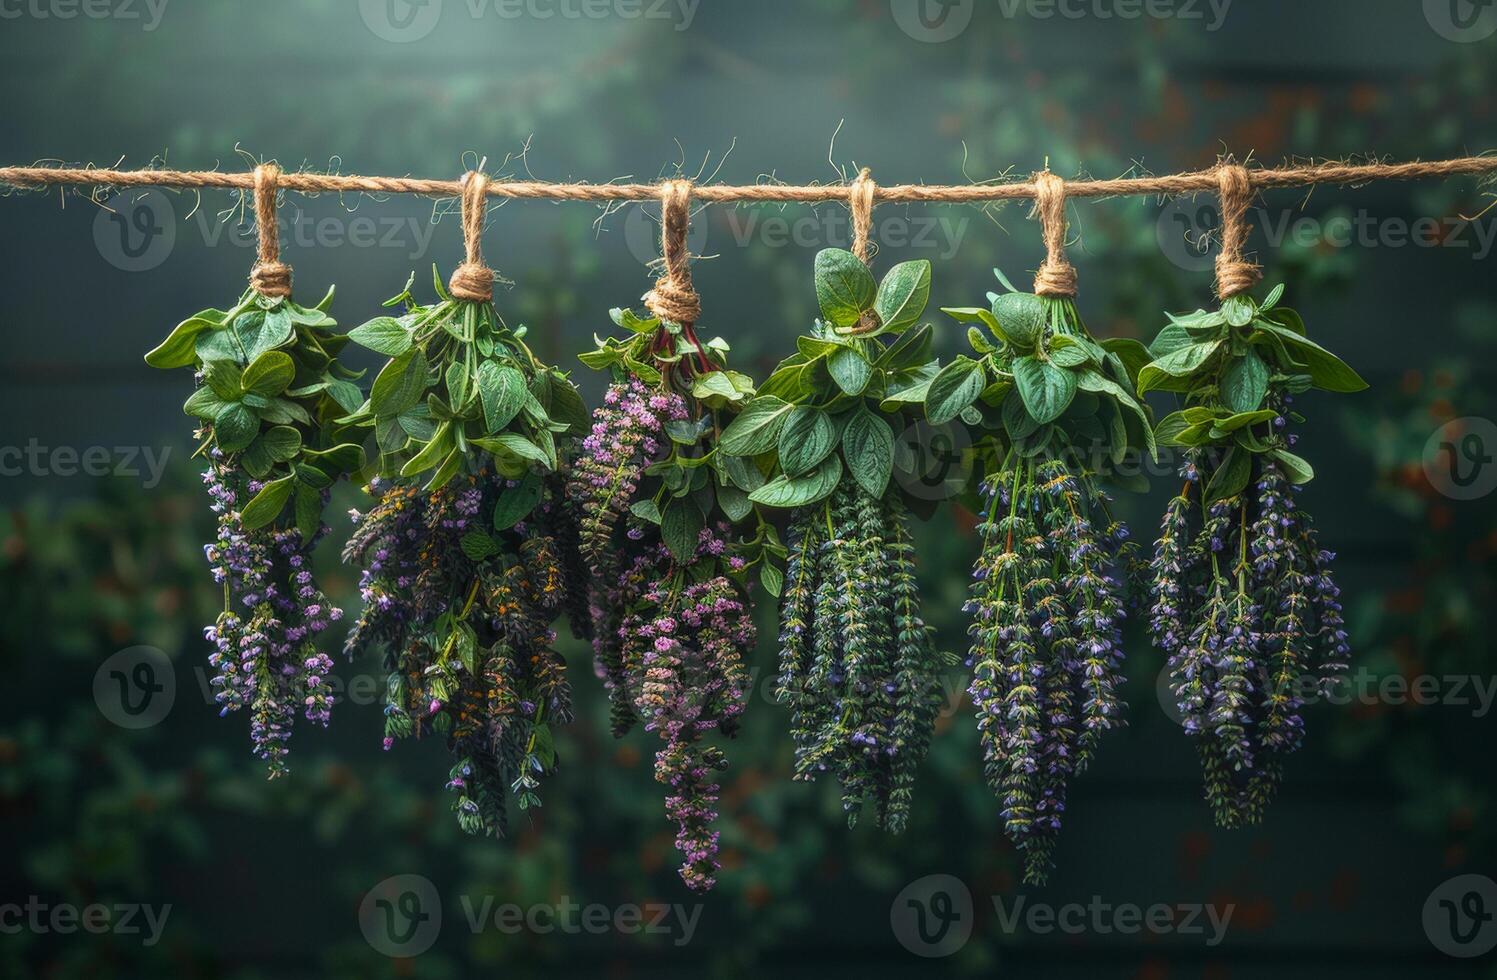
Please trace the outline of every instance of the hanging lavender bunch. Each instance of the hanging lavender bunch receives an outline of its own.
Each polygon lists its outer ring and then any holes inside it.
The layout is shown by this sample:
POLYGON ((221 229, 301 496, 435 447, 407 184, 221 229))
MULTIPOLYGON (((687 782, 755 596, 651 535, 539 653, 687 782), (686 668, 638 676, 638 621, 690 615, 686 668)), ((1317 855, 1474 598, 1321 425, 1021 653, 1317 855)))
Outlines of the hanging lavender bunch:
POLYGON ((901 488, 890 484, 896 467, 894 432, 905 427, 936 371, 929 324, 916 327, 929 295, 930 267, 927 261, 899 263, 877 284, 863 261, 847 250, 826 249, 816 256, 815 284, 823 318, 797 344, 799 353, 782 362, 741 414, 723 433, 719 450, 748 463, 772 459, 769 481, 749 495, 754 502, 791 510, 788 565, 781 606, 779 700, 790 707, 798 780, 831 771, 841 783, 843 806, 851 826, 871 799, 877 824, 898 833, 908 820, 916 771, 928 748, 942 692, 938 671, 943 662, 920 615, 908 506, 901 488))
POLYGON ((417 305, 408 288, 385 305, 403 308, 402 315, 377 317, 349 333, 352 340, 391 357, 374 382, 370 397, 347 420, 373 429, 381 451, 380 474, 368 487, 374 503, 366 513, 354 513, 355 530, 344 552, 344 562, 360 566, 364 608, 347 639, 348 652, 382 649, 387 667, 385 748, 404 737, 444 735, 455 760, 447 781, 459 823, 466 832, 501 836, 507 829, 509 795, 523 811, 540 805, 538 781, 558 767, 554 730, 572 719, 570 691, 551 625, 562 612, 581 608, 585 580, 571 515, 561 493, 575 433, 586 421, 580 398, 563 373, 539 363, 523 342, 524 327, 507 328, 488 302, 444 298, 432 307, 417 305))
POLYGON ((147 364, 160 368, 193 367, 196 389, 183 408, 200 422, 195 434, 208 465, 203 475, 217 520, 217 536, 204 550, 225 598, 222 614, 204 633, 215 649, 208 659, 215 672, 210 682, 222 715, 242 709, 250 711, 252 750, 268 763, 271 778, 286 772, 287 743, 297 715, 326 726, 334 700, 326 683, 332 660, 316 646, 316 636, 342 616, 312 579, 312 549, 328 529, 321 519, 331 485, 338 476, 363 464, 362 449, 342 439, 344 427, 333 420, 363 399, 351 373, 334 360, 346 342, 326 312, 332 292, 315 308, 301 307, 287 297, 266 295, 251 289, 229 310, 206 309, 178 325, 162 344, 146 355, 147 364))
POLYGON ((1314 476, 1309 463, 1291 451, 1297 440, 1288 427, 1303 418, 1291 410, 1294 395, 1313 387, 1336 392, 1361 391, 1367 384, 1339 358, 1307 339, 1302 319, 1291 309, 1276 306, 1282 285, 1260 305, 1245 294, 1228 298, 1219 310, 1171 318, 1150 349, 1154 359, 1140 371, 1138 390, 1163 389, 1181 394, 1185 407, 1159 421, 1158 440, 1184 450, 1181 491, 1167 506, 1154 556, 1150 627, 1156 644, 1165 652, 1185 731, 1197 742, 1205 776, 1206 796, 1218 825, 1232 827, 1259 822, 1281 779, 1284 758, 1302 744, 1304 702, 1327 691, 1347 668, 1349 652, 1338 589, 1329 570, 1333 555, 1320 547, 1312 520, 1296 501, 1300 488, 1314 476))
POLYGON ((967 612, 972 613, 969 692, 976 710, 986 778, 1001 801, 1006 834, 1025 856, 1027 883, 1045 882, 1066 804, 1069 779, 1090 762, 1102 734, 1125 724, 1118 690, 1122 683, 1121 625, 1125 612, 1121 579, 1136 552, 1097 481, 1128 456, 1155 451, 1148 410, 1130 394, 1135 382, 1128 365, 1141 362, 1142 345, 1126 340, 1094 340, 1070 299, 1019 293, 998 274, 1008 293, 993 296, 991 308, 949 309, 945 312, 970 323, 969 338, 978 359, 958 357, 933 380, 925 403, 933 421, 960 415, 986 434, 976 440, 989 464, 980 485, 981 541, 967 612))
POLYGON ((732 531, 757 515, 748 495, 764 483, 757 467, 713 451, 709 439, 753 392, 749 378, 725 368, 726 345, 721 339, 699 342, 691 323, 676 323, 614 309, 613 320, 632 334, 627 340, 608 339, 581 358, 591 368, 612 368, 613 376, 572 473, 569 490, 584 558, 595 571, 592 606, 596 668, 609 693, 614 734, 622 738, 637 722, 663 740, 655 761, 655 779, 668 787, 666 814, 678 824, 676 843, 685 860, 679 872, 688 887, 702 892, 716 883, 718 832, 712 829, 725 755, 705 740, 713 730, 733 736, 745 704, 749 681, 744 661, 755 642, 747 578, 753 564, 766 588, 777 592, 781 575, 770 559, 785 554, 773 527, 759 520, 751 540, 732 531))

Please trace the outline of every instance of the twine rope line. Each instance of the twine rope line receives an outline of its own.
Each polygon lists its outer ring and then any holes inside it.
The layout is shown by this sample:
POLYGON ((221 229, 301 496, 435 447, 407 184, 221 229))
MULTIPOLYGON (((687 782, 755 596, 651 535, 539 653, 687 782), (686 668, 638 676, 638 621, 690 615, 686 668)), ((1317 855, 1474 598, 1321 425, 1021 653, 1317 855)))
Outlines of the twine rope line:
MULTIPOLYGON (((1333 184, 1356 185, 1382 180, 1403 180, 1497 173, 1497 155, 1395 163, 1352 164, 1337 162, 1248 169, 1249 186, 1254 190, 1333 184)), ((0 167, 0 184, 29 188, 64 185, 126 187, 253 189, 256 181, 252 172, 101 169, 90 167, 0 167)), ((301 172, 278 174, 278 188, 305 193, 356 192, 375 194, 410 193, 449 198, 461 196, 464 181, 301 172)), ((655 200, 661 196, 659 183, 563 183, 501 180, 487 182, 483 193, 493 197, 598 202, 655 200)), ((1171 195, 1219 191, 1219 165, 1203 170, 1156 176, 1068 181, 1066 195, 1075 198, 1171 195)), ((941 185, 908 184, 873 187, 871 203, 979 203, 1037 198, 1038 186, 1034 180, 1004 184, 941 185)), ((761 202, 818 203, 848 200, 848 185, 787 185, 765 183, 750 185, 695 185, 692 197, 703 202, 761 202)))
POLYGON ((851 219, 852 232, 851 251, 867 265, 871 259, 869 238, 871 226, 871 215, 877 187, 871 176, 871 169, 863 168, 848 188, 848 203, 851 219))
POLYGON ((1035 175, 1036 199, 1033 214, 1041 222, 1042 234, 1046 252, 1045 258, 1035 274, 1034 291, 1036 295, 1058 297, 1076 295, 1077 281, 1076 271, 1065 255, 1067 185, 1064 180, 1047 170, 1035 175))
POLYGON ((662 208, 661 229, 663 272, 643 299, 650 312, 659 319, 686 326, 694 324, 700 316, 700 300, 693 286, 687 242, 690 222, 690 204, 694 185, 690 180, 675 179, 662 182, 658 187, 662 208))
POLYGON ((495 272, 485 264, 482 255, 482 234, 486 212, 488 177, 479 171, 469 171, 460 182, 461 218, 465 255, 464 261, 455 269, 449 280, 448 291, 456 299, 475 302, 491 301, 495 272))
POLYGON ((1215 287, 1218 298, 1224 300, 1247 291, 1254 287, 1262 278, 1261 266, 1245 259, 1244 252, 1250 230, 1247 215, 1254 195, 1248 171, 1238 164, 1224 164, 1218 168, 1221 221, 1221 251, 1215 262, 1215 287))
POLYGON ((278 181, 282 170, 273 163, 258 165, 253 172, 253 190, 258 236, 257 260, 250 273, 251 286, 258 292, 268 297, 285 297, 291 294, 292 275, 290 266, 280 261, 279 229, 277 221, 278 181))

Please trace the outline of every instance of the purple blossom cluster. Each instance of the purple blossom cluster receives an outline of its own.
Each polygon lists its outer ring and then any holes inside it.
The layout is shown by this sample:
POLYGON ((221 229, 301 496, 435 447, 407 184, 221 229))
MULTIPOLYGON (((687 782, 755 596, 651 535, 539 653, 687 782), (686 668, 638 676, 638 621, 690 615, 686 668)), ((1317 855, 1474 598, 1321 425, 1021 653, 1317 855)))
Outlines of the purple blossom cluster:
POLYGON ((1069 778, 1088 765, 1101 735, 1124 724, 1118 690, 1122 682, 1121 623, 1125 614, 1119 577, 1128 536, 1126 526, 1109 518, 1107 496, 1062 461, 1010 459, 1005 467, 988 475, 982 486, 988 510, 978 530, 983 542, 966 611, 972 614, 969 693, 976 709, 986 779, 1001 799, 1006 833, 1026 857, 1026 882, 1044 883, 1065 809, 1069 778))
POLYGON ((208 450, 209 466, 203 475, 217 520, 217 539, 204 547, 216 581, 224 587, 225 610, 204 635, 215 647, 208 660, 216 673, 210 682, 222 714, 248 707, 251 714, 251 740, 256 755, 268 761, 271 777, 284 773, 288 741, 297 715, 327 726, 334 699, 327 685, 332 659, 315 646, 315 637, 343 615, 315 583, 311 570, 310 551, 327 529, 323 524, 313 541, 306 541, 294 527, 245 530, 239 509, 261 489, 261 483, 246 476, 215 447, 208 450))
POLYGON ((501 835, 507 830, 507 797, 514 796, 522 810, 539 805, 539 778, 555 770, 553 727, 572 720, 570 690, 551 624, 563 607, 577 603, 567 592, 582 577, 580 558, 564 548, 569 517, 557 483, 545 480, 541 500, 523 520, 498 532, 487 517, 505 495, 521 492, 520 483, 483 470, 428 492, 415 486, 376 480, 369 486, 376 503, 366 512, 353 514, 355 528, 344 554, 344 562, 361 566, 360 586, 365 608, 348 635, 349 653, 383 649, 389 671, 384 746, 389 749, 397 738, 442 734, 456 759, 447 782, 460 825, 469 832, 501 835))
MULTIPOLYGON (((1347 669, 1349 650, 1338 589, 1330 572, 1333 555, 1319 547, 1310 516, 1299 508, 1284 468, 1271 454, 1253 456, 1254 478, 1243 492, 1203 505, 1204 493, 1220 463, 1195 450, 1182 467, 1183 488, 1167 507, 1154 555, 1150 627, 1155 643, 1165 652, 1184 730, 1197 742, 1205 775, 1206 795, 1218 824, 1229 827, 1258 822, 1280 783, 1284 757, 1298 749, 1303 740, 1305 698, 1328 688, 1347 669)), ((1287 397, 1274 402, 1284 411, 1287 397)), ((1274 429, 1284 429, 1282 413, 1274 429)))
POLYGON ((591 565, 599 568, 607 558, 616 525, 634 500, 645 466, 660 453, 665 443, 664 429, 667 422, 684 420, 687 416, 686 400, 678 393, 650 387, 632 376, 628 381, 610 385, 599 408, 594 411, 591 432, 584 438, 570 478, 571 494, 578 513, 580 549, 591 565))

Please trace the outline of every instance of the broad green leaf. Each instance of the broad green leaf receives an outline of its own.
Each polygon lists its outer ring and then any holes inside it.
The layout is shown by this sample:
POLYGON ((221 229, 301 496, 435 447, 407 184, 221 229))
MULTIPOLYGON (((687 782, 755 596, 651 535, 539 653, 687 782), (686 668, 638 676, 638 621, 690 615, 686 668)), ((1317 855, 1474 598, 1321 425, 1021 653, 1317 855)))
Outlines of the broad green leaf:
POLYGON ((273 350, 261 354, 242 372, 241 383, 244 389, 266 397, 273 397, 282 393, 294 378, 296 369, 291 357, 283 351, 273 350))
POLYGON ((843 467, 839 457, 835 454, 829 456, 812 472, 800 477, 792 478, 782 475, 770 481, 751 494, 749 499, 753 502, 776 508, 794 508, 819 501, 833 492, 842 474, 843 467))
POLYGON ((241 520, 245 529, 252 530, 269 524, 279 516, 290 497, 296 478, 289 476, 265 484, 259 492, 246 504, 241 513, 241 520))
POLYGON ((1302 486, 1313 480, 1315 474, 1311 465, 1303 458, 1286 450, 1275 450, 1272 454, 1284 469, 1286 477, 1291 484, 1302 486))
POLYGON ((294 511, 297 528, 304 541, 310 542, 321 528, 322 522, 321 517, 323 504, 321 492, 299 479, 295 488, 294 511))
POLYGON ((492 434, 498 432, 510 423, 526 402, 527 388, 523 374, 516 368, 487 360, 478 367, 478 386, 484 414, 486 431, 492 434))
POLYGON ((1238 494, 1245 488, 1250 478, 1252 467, 1252 454, 1235 446, 1228 449, 1219 466, 1211 478, 1207 488, 1206 503, 1212 503, 1238 494))
POLYGON ((813 469, 834 450, 837 438, 837 426, 826 411, 812 406, 796 406, 791 409, 777 439, 778 453, 782 469, 787 476, 797 477, 813 469))
POLYGON ((286 462, 296 457, 301 448, 302 440, 301 435, 295 428, 281 425, 271 427, 259 436, 256 441, 274 462, 286 462))
POLYGON ((145 355, 146 364, 156 368, 167 369, 189 366, 196 361, 195 349, 197 336, 205 331, 220 328, 222 315, 217 310, 207 310, 179 323, 162 343, 145 355))
POLYGON ((872 367, 860 352, 850 347, 840 347, 827 358, 828 371, 841 390, 850 395, 857 395, 863 392, 872 374, 872 367))
POLYGON ((660 527, 662 540, 675 558, 682 562, 690 560, 695 554, 700 533, 704 525, 703 515, 696 503, 689 499, 673 496, 661 511, 660 527))
POLYGON ((258 433, 260 422, 252 411, 241 403, 236 402, 227 405, 213 421, 215 439, 219 448, 225 452, 236 452, 245 448, 252 442, 258 433))
POLYGON ((874 306, 881 320, 881 333, 897 333, 915 324, 923 313, 929 298, 931 275, 931 265, 928 259, 900 262, 888 270, 878 288, 874 306))
POLYGON ((1222 346, 1222 340, 1214 340, 1203 343, 1193 343, 1178 348, 1167 354, 1152 361, 1138 373, 1138 394, 1163 386, 1167 377, 1187 377, 1212 357, 1222 346))
MULTIPOLYGON (((1364 390, 1369 386, 1357 373, 1338 357, 1317 344, 1287 328, 1268 325, 1259 320, 1258 329, 1270 332, 1284 341, 1294 355, 1307 365, 1308 372, 1315 386, 1327 391, 1347 393, 1364 390)), ((1274 312, 1282 313, 1282 308, 1274 312)))
POLYGON ((955 418, 978 398, 986 385, 986 373, 981 363, 963 355, 959 355, 930 381, 925 398, 925 409, 927 418, 933 425, 940 425, 955 418))
POLYGON ((204 419, 213 419, 223 410, 226 404, 210 387, 205 385, 196 389, 183 405, 183 411, 189 415, 204 419))
POLYGON ((753 456, 768 451, 776 446, 780 432, 794 406, 777 397, 761 393, 746 405, 744 409, 723 431, 719 440, 719 446, 722 452, 731 456, 753 456))
POLYGON ((894 433, 888 423, 881 417, 865 409, 859 409, 848 422, 842 435, 842 453, 847 467, 856 481, 867 493, 876 498, 882 497, 892 473, 894 458, 894 433))
POLYGON ((478 530, 473 530, 464 534, 460 539, 460 546, 464 554, 470 561, 479 562, 499 552, 499 547, 492 537, 484 531, 478 530))
POLYGON ((402 414, 420 402, 427 384, 428 364, 424 351, 417 348, 395 358, 386 364, 374 381, 370 395, 371 406, 377 417, 384 417, 402 414))
POLYGON ((877 286, 867 266, 851 252, 842 249, 828 248, 817 253, 814 265, 814 279, 819 308, 823 319, 835 327, 846 328, 856 324, 864 311, 873 308, 877 294, 877 286))
POLYGON ((496 531, 507 530, 529 515, 541 500, 543 489, 543 477, 532 469, 523 476, 515 487, 507 488, 501 491, 493 513, 493 524, 496 531))
POLYGON ((1047 321, 1048 311, 1045 301, 1036 295, 1025 293, 1008 293, 996 297, 992 303, 992 312, 1000 325, 1003 335, 1016 346, 1026 350, 1033 349, 1041 340, 1047 321))
POLYGON ((380 316, 372 319, 351 330, 348 335, 349 339, 355 343, 382 354, 393 357, 406 353, 412 346, 411 332, 395 318, 387 316, 380 316))
POLYGON ((1032 356, 1025 356, 1014 359, 1013 370, 1016 387, 1028 413, 1040 424, 1051 422, 1060 416, 1070 404, 1076 393, 1077 377, 1070 371, 1032 356))
POLYGON ((1231 357, 1222 373, 1220 384, 1220 398, 1223 404, 1235 414, 1253 412, 1259 407, 1268 390, 1269 368, 1253 349, 1249 348, 1245 354, 1231 357))

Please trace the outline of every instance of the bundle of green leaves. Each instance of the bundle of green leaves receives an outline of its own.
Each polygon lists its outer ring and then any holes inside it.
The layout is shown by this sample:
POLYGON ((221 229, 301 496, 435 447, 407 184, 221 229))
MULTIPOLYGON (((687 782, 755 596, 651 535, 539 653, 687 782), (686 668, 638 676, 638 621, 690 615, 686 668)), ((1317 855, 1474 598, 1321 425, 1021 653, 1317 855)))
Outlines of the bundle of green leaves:
POLYGON ((781 604, 779 699, 790 707, 800 780, 831 770, 840 780, 849 823, 855 822, 867 797, 873 799, 877 824, 897 832, 904 827, 911 803, 915 770, 926 753, 942 694, 932 633, 920 617, 908 506, 929 501, 907 500, 896 472, 913 479, 918 462, 913 452, 896 452, 896 436, 918 420, 919 392, 939 370, 931 351, 932 328, 918 323, 930 295, 929 261, 899 263, 877 284, 866 265, 849 251, 826 248, 815 259, 815 285, 821 316, 722 434, 717 452, 738 459, 768 479, 748 496, 754 503, 791 510, 788 563, 781 604))
POLYGON ((333 699, 325 683, 332 659, 317 649, 313 638, 341 615, 312 579, 310 552, 326 529, 321 517, 331 485, 341 474, 363 466, 363 450, 345 439, 346 426, 337 419, 362 399, 354 374, 335 361, 346 340, 327 313, 333 293, 312 309, 249 289, 230 310, 205 309, 184 321, 145 360, 162 369, 193 367, 197 386, 183 410, 198 420, 199 451, 209 462, 204 476, 218 520, 218 538, 204 548, 224 595, 223 612, 205 634, 214 644, 212 685, 222 714, 248 706, 252 714, 251 735, 255 753, 268 761, 272 777, 283 771, 287 743, 296 714, 326 725, 333 699))
POLYGON ((585 576, 576 547, 575 525, 565 507, 563 472, 587 414, 567 374, 539 362, 524 343, 524 327, 508 328, 490 303, 450 299, 436 279, 439 303, 420 306, 407 288, 385 305, 401 312, 375 318, 351 331, 351 340, 390 357, 375 380, 369 398, 343 420, 373 430, 380 451, 379 474, 368 487, 376 503, 356 520, 344 561, 362 566, 363 612, 348 636, 348 649, 381 648, 388 667, 385 746, 400 737, 444 734, 456 759, 448 784, 461 827, 470 832, 502 835, 507 825, 506 797, 512 792, 522 810, 539 805, 538 780, 557 767, 553 728, 572 719, 570 693, 551 623, 564 609, 579 617, 585 608, 585 576))
POLYGON ((727 765, 722 751, 702 741, 713 730, 733 735, 746 702, 749 681, 744 662, 754 645, 749 575, 755 570, 767 590, 777 591, 783 575, 773 561, 786 553, 773 526, 765 522, 748 496, 765 482, 752 461, 728 456, 716 448, 717 435, 754 393, 749 377, 726 369, 727 344, 719 338, 700 342, 693 327, 615 308, 611 317, 628 335, 599 341, 596 349, 580 357, 590 368, 610 370, 612 379, 575 466, 570 485, 584 556, 594 571, 592 607, 595 654, 610 697, 614 733, 621 738, 638 720, 662 739, 655 766, 656 779, 670 788, 665 809, 679 827, 676 842, 685 859, 679 872, 690 888, 704 890, 714 885, 718 834, 712 827, 719 790, 716 773, 727 765))
POLYGON ((1148 356, 1135 340, 1092 338, 1070 297, 1043 297, 1017 291, 998 273, 1007 293, 989 295, 991 307, 944 310, 969 326, 968 335, 975 357, 958 357, 931 380, 924 402, 931 421, 960 416, 971 424, 984 469, 975 506, 982 545, 966 610, 971 614, 970 685, 989 784, 1002 800, 1006 833, 1026 857, 1026 881, 1042 884, 1048 874, 1071 776, 1089 764, 1102 733, 1124 724, 1118 690, 1122 683, 1121 623, 1125 613, 1122 582, 1132 551, 1126 526, 1113 517, 1102 484, 1124 460, 1155 452, 1150 413, 1132 394, 1137 366, 1148 356))
POLYGON ((1226 299, 1219 309, 1170 318, 1151 346, 1152 360, 1139 372, 1138 389, 1177 392, 1184 407, 1159 421, 1158 441, 1184 451, 1183 486, 1167 507, 1153 562, 1151 630, 1156 644, 1168 654, 1172 685, 1186 732, 1197 741, 1205 775, 1206 795, 1218 824, 1228 827, 1257 822, 1280 782, 1284 757, 1302 744, 1304 702, 1325 692, 1347 668, 1349 652, 1337 587, 1330 572, 1332 554, 1319 546, 1311 518, 1295 501, 1298 489, 1314 477, 1310 464, 1291 450, 1297 440, 1288 427, 1304 418, 1290 409, 1294 396, 1311 388, 1342 393, 1363 390, 1367 384, 1342 360, 1308 338, 1300 315, 1277 303, 1284 289, 1279 285, 1260 304, 1245 294, 1226 299))

